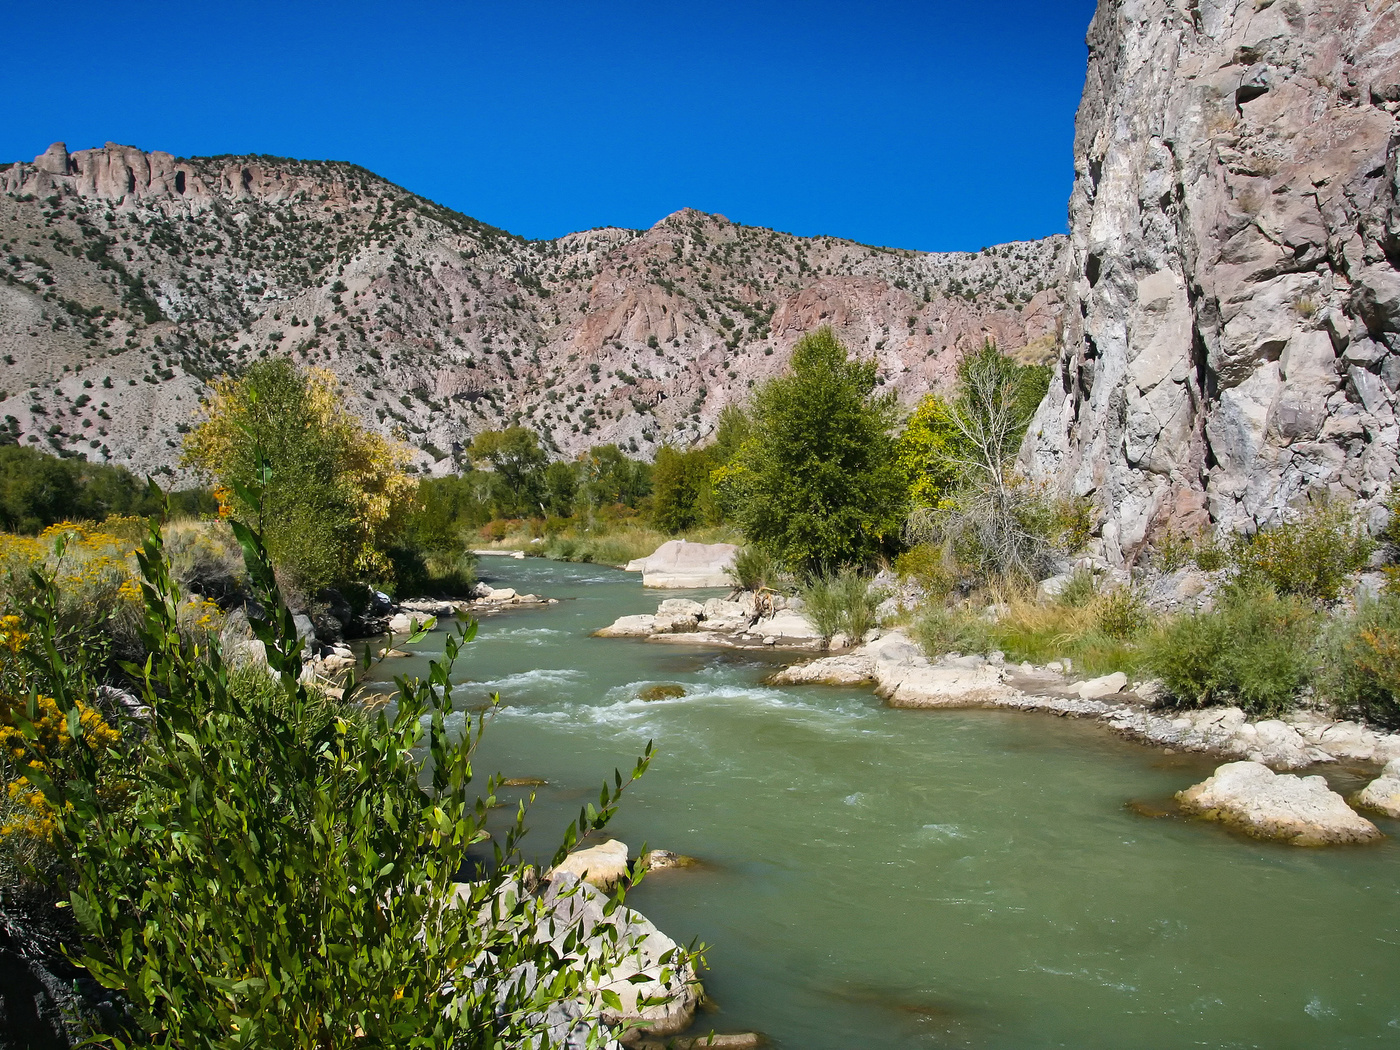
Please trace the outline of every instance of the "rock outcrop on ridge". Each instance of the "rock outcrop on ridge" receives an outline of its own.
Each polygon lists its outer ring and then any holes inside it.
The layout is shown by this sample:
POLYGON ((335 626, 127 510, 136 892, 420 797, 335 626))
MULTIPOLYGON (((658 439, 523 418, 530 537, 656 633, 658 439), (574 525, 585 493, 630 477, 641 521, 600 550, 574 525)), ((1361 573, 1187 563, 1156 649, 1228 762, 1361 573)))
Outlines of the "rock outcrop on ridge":
POLYGON ((258 156, 185 158, 114 144, 72 152, 59 142, 31 161, 0 166, 0 439, 150 471, 176 468, 181 434, 190 424, 209 380, 270 354, 334 372, 348 408, 374 428, 407 436, 419 467, 451 472, 474 434, 518 421, 535 428, 558 457, 610 442, 644 456, 666 442, 682 448, 708 438, 722 409, 786 367, 791 346, 806 332, 829 324, 855 353, 877 361, 879 382, 908 404, 949 377, 961 353, 988 338, 1033 360, 1052 357, 1058 329, 1062 236, 966 252, 930 253, 874 247, 831 237, 802 238, 683 208, 647 230, 599 229, 530 242, 428 201, 351 164, 258 156))
POLYGON ((1077 120, 1063 347, 1057 372, 1021 452, 1031 475, 1095 500, 1104 557, 1131 561, 1162 528, 1246 530, 1268 523, 1306 494, 1324 492, 1375 507, 1397 470, 1396 392, 1400 379, 1400 225, 1396 111, 1400 108, 1400 7, 1392 3, 1321 0, 1101 0, 1088 32, 1089 70, 1077 120))

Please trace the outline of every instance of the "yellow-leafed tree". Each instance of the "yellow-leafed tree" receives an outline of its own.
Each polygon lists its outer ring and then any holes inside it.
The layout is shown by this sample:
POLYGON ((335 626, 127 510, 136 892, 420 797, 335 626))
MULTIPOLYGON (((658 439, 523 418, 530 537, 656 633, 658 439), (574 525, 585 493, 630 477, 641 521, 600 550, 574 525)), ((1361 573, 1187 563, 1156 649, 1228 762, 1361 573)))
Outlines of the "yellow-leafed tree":
POLYGON ((285 360, 268 360, 255 364, 240 378, 219 379, 205 405, 206 419, 186 437, 184 460, 214 482, 222 513, 245 520, 261 530, 274 561, 292 583, 306 589, 342 584, 356 578, 381 577, 390 572, 385 550, 403 516, 400 510, 415 497, 416 482, 407 472, 409 453, 404 446, 367 430, 341 406, 334 375, 318 368, 302 373, 285 360), (269 467, 260 506, 249 506, 239 494, 256 479, 259 461, 269 467))

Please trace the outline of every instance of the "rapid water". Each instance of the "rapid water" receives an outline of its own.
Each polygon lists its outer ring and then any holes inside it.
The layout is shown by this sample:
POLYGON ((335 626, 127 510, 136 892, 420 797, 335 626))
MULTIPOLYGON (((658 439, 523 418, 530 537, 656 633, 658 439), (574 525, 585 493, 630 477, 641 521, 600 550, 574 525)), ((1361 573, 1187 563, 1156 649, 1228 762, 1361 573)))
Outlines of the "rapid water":
MULTIPOLYGON (((1108 1048, 1400 1048, 1400 823, 1381 823, 1389 838, 1377 847, 1310 850, 1259 843, 1199 822, 1141 815, 1210 773, 1213 763, 1125 743, 1093 724, 1022 712, 890 710, 864 690, 763 686, 773 658, 588 636, 622 614, 653 611, 661 592, 643 592, 636 574, 539 560, 483 559, 480 570, 492 583, 563 599, 558 606, 487 617, 453 675, 462 706, 473 706, 497 691, 503 700, 478 754, 477 773, 544 778, 529 820, 536 859, 552 854, 562 830, 618 766, 626 772, 650 739, 659 749, 650 772, 632 788, 609 832, 634 847, 667 848, 703 859, 704 868, 650 874, 627 899, 679 942, 697 938, 711 945, 704 985, 718 1008, 697 1022, 703 1031, 762 1031, 781 1050, 1108 1048), (644 704, 637 691, 654 683, 681 683, 685 697, 644 704)), ((392 674, 419 674, 443 637, 436 633, 420 644, 421 655, 386 663, 392 674)), ((1327 770, 1337 787, 1353 791, 1365 770, 1327 770)))

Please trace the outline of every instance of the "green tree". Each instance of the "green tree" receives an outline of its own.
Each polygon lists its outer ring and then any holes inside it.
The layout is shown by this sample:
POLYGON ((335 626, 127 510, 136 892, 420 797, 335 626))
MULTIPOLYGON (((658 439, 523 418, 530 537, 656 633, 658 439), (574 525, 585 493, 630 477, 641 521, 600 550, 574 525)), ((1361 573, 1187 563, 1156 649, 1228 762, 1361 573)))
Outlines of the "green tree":
POLYGON ((616 505, 637 508, 652 491, 652 470, 648 463, 628 458, 614 443, 593 447, 584 461, 587 494, 590 504, 596 508, 616 505))
POLYGON ((712 454, 708 448, 693 449, 683 452, 667 445, 658 450, 653 467, 652 482, 652 519, 659 528, 673 535, 706 522, 714 503, 711 493, 712 454))
POLYGON ((748 540, 771 549, 789 568, 805 571, 828 571, 843 565, 869 562, 898 536, 905 500, 905 481, 896 463, 891 432, 897 410, 893 394, 876 394, 876 362, 847 360, 847 350, 827 327, 805 336, 794 348, 790 373, 769 381, 756 392, 750 414, 751 430, 732 462, 714 473, 748 540))
POLYGON ((387 575, 391 570, 386 552, 402 522, 402 505, 413 497, 417 483, 406 472, 408 453, 402 446, 368 431, 343 409, 335 376, 320 369, 302 373, 284 359, 268 359, 253 364, 241 379, 220 379, 205 407, 208 418, 186 437, 185 462, 219 483, 215 492, 224 512, 257 524, 286 580, 303 590, 342 585, 359 577, 387 575), (249 503, 246 494, 256 483, 263 493, 257 507, 249 503), (278 471, 263 477, 261 464, 275 461, 278 471))
POLYGON ((498 513, 505 517, 525 517, 542 513, 542 500, 544 492, 544 476, 547 458, 534 431, 522 426, 514 426, 500 431, 486 431, 477 436, 470 447, 470 456, 476 463, 489 463, 497 481, 494 497, 498 513))
POLYGON ((558 517, 569 517, 573 515, 579 491, 579 470, 574 463, 556 461, 549 464, 545 472, 545 502, 549 514, 558 517))

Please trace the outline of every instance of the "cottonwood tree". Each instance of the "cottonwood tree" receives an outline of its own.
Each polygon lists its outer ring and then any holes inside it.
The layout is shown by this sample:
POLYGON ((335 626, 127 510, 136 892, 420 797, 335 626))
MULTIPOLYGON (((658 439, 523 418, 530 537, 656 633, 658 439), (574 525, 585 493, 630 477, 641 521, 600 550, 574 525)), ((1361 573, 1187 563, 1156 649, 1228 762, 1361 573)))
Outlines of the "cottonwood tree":
POLYGON ((893 394, 878 394, 874 360, 849 360, 847 351, 828 326, 804 337, 793 349, 790 372, 763 384, 753 398, 749 430, 732 462, 714 473, 724 501, 750 541, 771 550, 790 570, 824 573, 843 565, 867 564, 898 537, 905 504, 905 480, 896 463, 891 433, 898 408, 893 394))

